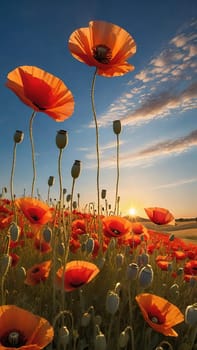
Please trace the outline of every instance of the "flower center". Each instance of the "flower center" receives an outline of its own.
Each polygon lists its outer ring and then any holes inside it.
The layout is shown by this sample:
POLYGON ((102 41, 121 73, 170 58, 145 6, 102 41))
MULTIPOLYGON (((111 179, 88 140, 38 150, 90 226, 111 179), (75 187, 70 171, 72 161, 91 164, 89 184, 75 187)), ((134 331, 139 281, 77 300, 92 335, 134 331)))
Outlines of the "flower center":
POLYGON ((24 335, 20 332, 17 330, 13 330, 3 335, 0 340, 0 344, 1 344, 6 347, 11 348, 19 348, 24 345, 26 344, 26 339, 24 335))
POLYGON ((122 233, 120 231, 116 229, 112 229, 111 231, 116 235, 120 235, 122 233))
POLYGON ((38 106, 40 105, 34 102, 33 103, 38 109, 39 107, 39 110, 43 111, 47 109, 44 107, 38 106))
POLYGON ((152 322, 158 324, 159 322, 158 318, 154 316, 151 318, 151 320, 152 322))
POLYGON ((106 46, 101 44, 102 45, 98 45, 94 47, 93 46, 92 52, 93 50, 93 57, 99 62, 103 64, 108 64, 110 61, 112 57, 112 53, 111 49, 106 46))

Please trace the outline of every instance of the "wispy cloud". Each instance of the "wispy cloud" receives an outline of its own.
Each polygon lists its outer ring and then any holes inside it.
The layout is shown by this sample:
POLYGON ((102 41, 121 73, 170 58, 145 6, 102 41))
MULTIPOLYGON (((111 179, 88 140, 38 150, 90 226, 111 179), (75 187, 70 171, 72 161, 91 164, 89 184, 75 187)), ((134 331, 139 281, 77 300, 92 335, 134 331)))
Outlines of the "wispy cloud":
POLYGON ((152 189, 156 189, 154 190, 165 188, 172 188, 174 187, 187 185, 191 183, 191 184, 197 182, 197 177, 193 177, 195 178, 184 179, 176 180, 175 182, 164 184, 162 184, 158 186, 153 187, 152 189))
MULTIPOLYGON (((197 129, 184 136, 172 140, 170 139, 160 142, 156 142, 142 149, 132 153, 132 152, 128 153, 126 152, 121 154, 120 161, 121 168, 132 166, 147 166, 148 163, 149 167, 152 164, 163 157, 177 155, 187 151, 193 147, 197 147, 197 129)), ((107 159, 107 154, 103 154, 104 156, 101 161, 102 165, 102 168, 116 168, 116 161, 115 157, 108 157, 107 159)), ((91 159, 95 158, 95 155, 89 153, 88 159, 91 159)), ((90 168, 94 168, 96 164, 89 164, 88 167, 90 168)))
MULTIPOLYGON (((197 50, 196 42, 197 36, 196 32, 197 22, 193 21, 184 30, 173 37, 166 46, 156 57, 152 58, 146 68, 135 75, 134 79, 128 83, 128 90, 109 106, 108 110, 104 114, 99 116, 99 126, 108 126, 112 121, 115 115, 119 117, 123 124, 137 124, 146 123, 155 118, 165 117, 175 110, 182 112, 187 109, 192 109, 197 107, 196 99, 197 95, 197 84, 196 80, 197 66, 196 58, 197 50)), ((94 126, 91 123, 90 127, 94 126)))

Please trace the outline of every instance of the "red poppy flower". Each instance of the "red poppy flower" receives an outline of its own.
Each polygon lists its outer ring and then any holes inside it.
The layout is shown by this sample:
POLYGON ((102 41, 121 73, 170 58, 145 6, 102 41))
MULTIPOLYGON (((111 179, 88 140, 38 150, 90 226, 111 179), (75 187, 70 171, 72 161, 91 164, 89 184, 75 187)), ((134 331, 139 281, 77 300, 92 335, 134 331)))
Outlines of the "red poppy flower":
POLYGON ((145 211, 150 220, 154 223, 158 225, 164 225, 170 223, 173 219, 174 221, 174 216, 170 213, 168 209, 156 207, 153 207, 149 208, 144 208, 145 211))
POLYGON ((6 86, 14 92, 18 96, 21 101, 36 111, 45 113, 46 114, 58 122, 63 121, 68 118, 73 114, 74 108, 74 102, 73 95, 63 82, 58 78, 51 74, 37 67, 31 66, 20 66, 15 69, 8 74, 7 79, 6 86))
POLYGON ((23 309, 13 305, 4 305, 0 307, 0 350, 16 349, 20 348, 22 350, 40 350, 46 347, 52 340, 54 335, 54 331, 52 327, 47 320, 23 309))
POLYGON ((151 327, 157 332, 164 334, 166 336, 178 336, 177 332, 172 328, 174 326, 184 321, 184 316, 178 308, 174 305, 169 302, 165 299, 160 297, 153 294, 143 293, 136 296, 136 300, 140 308, 142 313, 145 320, 149 325, 151 327))
POLYGON ((57 272, 56 275, 56 279, 55 283, 57 288, 62 288, 62 281, 64 278, 64 290, 68 292, 80 287, 88 283, 93 280, 93 279, 99 272, 99 271, 98 267, 94 264, 86 261, 82 261, 76 260, 77 261, 72 261, 66 264, 65 268, 65 272, 62 266, 57 272))
POLYGON ((52 221, 52 213, 50 207, 45 203, 37 199, 26 197, 24 198, 20 198, 15 201, 16 206, 21 209, 26 218, 28 219, 31 224, 36 225, 43 225, 47 223, 52 221))
POLYGON ((185 274, 192 275, 196 275, 197 277, 197 260, 192 260, 190 261, 189 261, 185 264, 184 269, 185 274))
POLYGON ((102 21, 90 21, 88 27, 78 29, 72 33, 69 39, 69 49, 74 57, 78 60, 90 66, 95 66, 97 69, 97 74, 108 77, 119 76, 123 75, 133 70, 134 66, 128 63, 127 59, 136 53, 136 45, 134 40, 130 34, 122 28, 114 24, 102 21))
POLYGON ((118 238, 122 236, 125 236, 131 232, 132 228, 132 223, 128 220, 125 218, 117 216, 107 216, 109 217, 104 217, 102 221, 103 225, 103 234, 108 237, 114 237, 118 238))
POLYGON ((27 270, 26 275, 25 284, 32 286, 34 286, 40 283, 40 282, 44 282, 48 277, 50 272, 51 266, 51 261, 49 260, 38 264, 37 264, 33 266, 27 270))
POLYGON ((140 234, 138 235, 145 233, 146 233, 147 230, 143 224, 139 222, 133 222, 132 225, 132 232, 135 234, 140 234))

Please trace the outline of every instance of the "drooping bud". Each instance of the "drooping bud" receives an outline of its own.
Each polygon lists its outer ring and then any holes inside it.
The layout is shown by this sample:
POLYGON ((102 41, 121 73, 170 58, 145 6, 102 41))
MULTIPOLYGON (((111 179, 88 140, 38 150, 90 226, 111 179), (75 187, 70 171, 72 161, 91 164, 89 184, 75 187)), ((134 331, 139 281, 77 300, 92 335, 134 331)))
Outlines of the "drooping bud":
POLYGON ((52 232, 51 228, 47 227, 48 228, 45 228, 42 234, 45 241, 45 242, 50 243, 52 236, 52 232))
POLYGON ((186 308, 185 313, 185 321, 186 323, 191 325, 193 326, 197 326, 197 303, 196 303, 192 305, 188 305, 186 308))
POLYGON ((49 176, 48 181, 48 186, 50 186, 50 187, 54 185, 55 179, 55 177, 53 176, 49 176))
POLYGON ((9 228, 9 232, 11 240, 15 242, 18 240, 20 232, 20 229, 18 225, 15 222, 11 223, 11 224, 9 228))
POLYGON ((26 277, 26 271, 24 267, 22 266, 19 266, 19 268, 18 266, 16 270, 17 282, 19 281, 22 281, 23 282, 26 277))
POLYGON ((138 278, 139 279, 139 283, 142 288, 146 288, 150 286, 153 281, 153 270, 151 266, 152 265, 148 265, 146 266, 145 266, 140 270, 138 278))
POLYGON ((0 277, 2 277, 6 275, 11 264, 11 256, 8 254, 3 254, 0 258, 0 277))
POLYGON ((87 327, 89 325, 91 318, 91 314, 89 312, 85 312, 82 316, 81 321, 81 326, 83 327, 87 327))
POLYGON ((127 278, 130 280, 134 280, 136 279, 138 274, 139 268, 138 264, 134 263, 130 263, 127 268, 127 278))
POLYGON ((121 283, 119 282, 117 282, 114 289, 114 292, 118 294, 119 295, 120 295, 121 287, 121 283))
POLYGON ((113 130, 116 135, 120 134, 121 130, 121 124, 120 120, 117 120, 113 121, 113 130))
POLYGON ((104 199, 106 198, 106 191, 107 193, 106 189, 102 189, 101 194, 101 198, 104 199))
POLYGON ((63 130, 59 130, 57 133, 56 138, 56 144, 59 149, 63 149, 67 146, 68 140, 68 138, 67 131, 63 130))
POLYGON ((81 168, 81 161, 79 160, 75 160, 75 161, 71 169, 71 175, 73 179, 75 179, 79 177, 81 168))
POLYGON ((116 264, 119 269, 123 264, 124 262, 124 255, 120 253, 119 252, 116 256, 116 264))
POLYGON ((125 348, 127 345, 129 340, 129 336, 127 332, 123 331, 120 333, 119 340, 119 344, 120 348, 125 348))
POLYGON ((16 130, 14 136, 14 142, 17 143, 21 143, 23 141, 24 137, 24 133, 22 131, 16 130))
POLYGON ((107 295, 106 302, 106 310, 112 315, 114 315, 118 309, 119 308, 120 298, 118 294, 112 291, 109 291, 107 295))
POLYGON ((60 328, 58 334, 58 339, 60 343, 60 344, 65 345, 63 344, 67 345, 69 343, 69 339, 70 333, 67 327, 65 326, 64 326, 60 328))
POLYGON ((106 339, 104 334, 100 332, 97 336, 96 334, 95 343, 95 350, 106 350, 107 346, 106 339))

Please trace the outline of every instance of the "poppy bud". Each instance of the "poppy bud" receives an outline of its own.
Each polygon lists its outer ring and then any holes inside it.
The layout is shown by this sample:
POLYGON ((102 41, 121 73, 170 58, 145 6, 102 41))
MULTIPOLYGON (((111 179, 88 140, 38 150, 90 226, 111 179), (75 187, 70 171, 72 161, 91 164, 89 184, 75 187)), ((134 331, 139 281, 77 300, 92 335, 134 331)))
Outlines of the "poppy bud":
POLYGON ((119 296, 121 289, 121 285, 119 281, 117 284, 116 282, 116 285, 114 289, 115 293, 117 293, 119 296))
POLYGON ((54 176, 50 176, 48 180, 48 186, 50 186, 50 187, 54 185, 55 179, 55 177, 54 176))
POLYGON ((127 278, 130 280, 135 280, 137 277, 139 269, 139 267, 136 263, 132 263, 128 265, 127 270, 127 278))
POLYGON ((20 229, 16 223, 14 222, 10 225, 9 230, 11 240, 16 242, 17 241, 19 237, 20 229))
POLYGON ((82 327, 87 327, 89 325, 91 318, 91 314, 88 312, 86 312, 82 315, 81 322, 82 327))
POLYGON ((101 325, 102 321, 102 319, 100 315, 96 315, 95 318, 95 324, 99 326, 101 325))
POLYGON ((119 344, 120 348, 123 348, 127 346, 129 340, 129 336, 127 332, 123 331, 120 333, 119 340, 119 344))
POLYGON ((112 315, 114 315, 118 309, 119 308, 120 298, 118 294, 112 291, 109 291, 107 295, 106 302, 106 310, 112 315))
POLYGON ((24 267, 22 266, 21 266, 17 268, 16 271, 17 281, 20 281, 21 279, 23 282, 26 277, 26 271, 24 267))
POLYGON ((67 345, 69 342, 69 333, 70 335, 68 328, 65 326, 64 326, 60 328, 58 334, 58 338, 60 342, 60 344, 65 345, 63 344, 67 345))
POLYGON ((117 120, 113 121, 113 130, 116 135, 120 134, 121 130, 121 124, 120 120, 117 120))
POLYGON ((101 198, 104 199, 106 198, 106 191, 107 193, 106 189, 102 189, 101 194, 101 198))
POLYGON ((149 265, 145 266, 140 270, 139 275, 139 283, 142 288, 144 288, 149 287, 153 280, 153 270, 151 266, 152 265, 149 265))
POLYGON ((197 303, 196 303, 192 305, 188 305, 186 308, 185 313, 185 321, 186 323, 191 325, 193 326, 197 326, 197 303))
POLYGON ((97 336, 96 334, 95 343, 95 350, 106 350, 107 345, 106 343, 106 339, 104 334, 100 332, 97 336))
POLYGON ((59 149, 61 149, 65 148, 68 142, 68 138, 67 131, 63 130, 59 130, 57 133, 56 138, 56 144, 59 149))
POLYGON ((17 143, 21 143, 23 141, 24 137, 24 133, 22 131, 16 130, 15 134, 14 135, 14 142, 17 143))
POLYGON ((7 254, 3 254, 0 258, 0 277, 2 277, 6 275, 8 271, 9 267, 11 263, 11 256, 10 256, 7 254))
POLYGON ((144 266, 148 264, 149 262, 149 255, 145 253, 142 253, 141 256, 141 262, 143 266, 144 264, 144 266))
POLYGON ((59 255, 62 256, 64 255, 65 251, 65 246, 63 242, 59 243, 61 244, 58 244, 57 250, 59 255))
POLYGON ((86 252, 89 254, 93 252, 94 248, 94 239, 92 238, 88 238, 87 242, 86 243, 86 252))
POLYGON ((76 209, 77 207, 77 202, 75 201, 73 201, 73 209, 76 209))
POLYGON ((66 201, 69 202, 71 199, 71 195, 69 193, 66 197, 66 201))
POLYGON ((43 239, 44 237, 45 242, 50 243, 52 236, 52 230, 49 228, 45 228, 42 234, 43 234, 43 239))
POLYGON ((71 175, 73 179, 75 179, 79 177, 81 166, 81 161, 77 160, 76 159, 72 167, 71 171, 71 175))
POLYGON ((116 255, 116 264, 119 269, 123 264, 124 262, 124 255, 120 253, 116 255))
POLYGON ((67 189, 65 188, 63 188, 63 195, 65 195, 67 191, 67 189))

